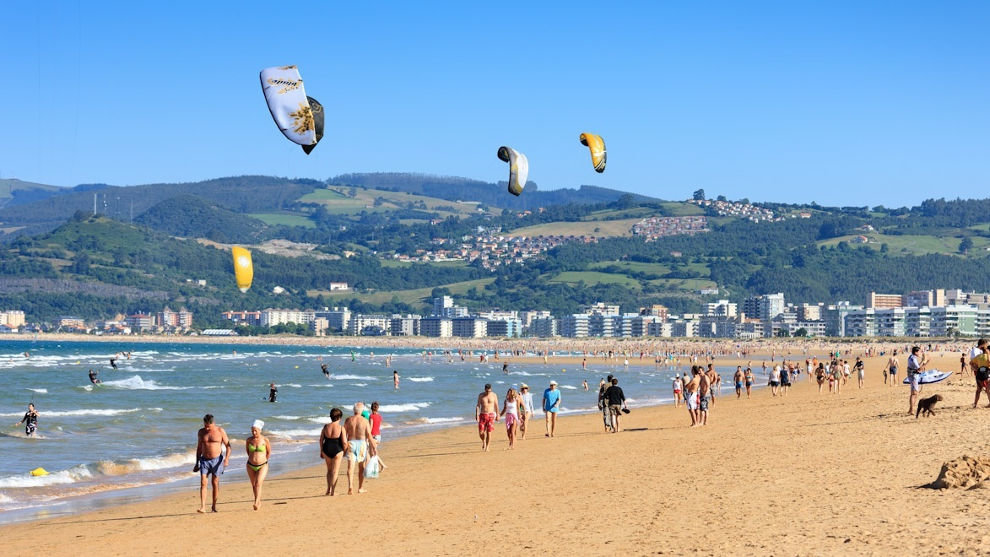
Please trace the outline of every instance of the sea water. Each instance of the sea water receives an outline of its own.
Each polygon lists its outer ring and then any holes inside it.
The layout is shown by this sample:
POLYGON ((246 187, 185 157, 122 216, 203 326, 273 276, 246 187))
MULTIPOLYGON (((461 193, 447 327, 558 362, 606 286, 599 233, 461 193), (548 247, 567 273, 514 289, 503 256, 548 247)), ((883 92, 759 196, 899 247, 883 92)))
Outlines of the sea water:
MULTIPOLYGON (((437 348, 430 357, 422 349, 223 344, 12 341, 0 343, 0 455, 0 522, 28 520, 152 497, 167 491, 198 489, 198 474, 192 474, 197 436, 204 414, 211 413, 232 439, 233 450, 225 481, 244 479, 245 440, 255 419, 262 419, 273 446, 271 474, 318 464, 316 445, 331 408, 340 407, 348 417, 355 401, 379 401, 384 419, 383 439, 473 422, 476 395, 490 382, 501 400, 508 388, 528 383, 537 405, 551 378, 560 383, 563 414, 595 411, 598 382, 608 373, 617 375, 632 407, 670 402, 673 367, 654 365, 652 359, 632 359, 629 366, 588 357, 588 369, 561 363, 510 364, 507 375, 492 354, 482 363, 476 350, 473 356, 445 355, 437 348), (38 433, 34 438, 25 437, 23 427, 13 425, 22 418, 30 401, 39 412, 38 433), (271 381, 278 386, 277 403, 267 402, 271 381), (88 379, 88 370, 96 370, 102 383, 94 386, 88 379), (393 369, 400 373, 400 389, 393 389, 393 369), (41 467, 50 474, 33 477, 29 471, 41 467), (116 355, 117 370, 111 369, 110 360, 119 350, 130 355, 116 355), (320 369, 324 362, 330 370, 329 380, 320 369), (589 392, 583 391, 582 380, 589 382, 589 392)), ((732 368, 718 368, 730 392, 732 368)))

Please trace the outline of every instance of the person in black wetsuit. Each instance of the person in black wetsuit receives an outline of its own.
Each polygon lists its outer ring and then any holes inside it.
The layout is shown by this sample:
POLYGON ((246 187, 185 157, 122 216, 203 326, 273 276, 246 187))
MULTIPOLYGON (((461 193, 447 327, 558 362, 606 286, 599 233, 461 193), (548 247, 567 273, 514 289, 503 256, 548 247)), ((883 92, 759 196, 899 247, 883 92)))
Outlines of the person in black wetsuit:
POLYGON ((116 364, 116 357, 111 357, 109 360, 109 362, 114 371, 118 369, 118 367, 116 364))
POLYGON ((28 436, 33 436, 37 430, 37 426, 38 414, 33 403, 28 404, 28 409, 21 421, 15 424, 16 425, 25 424, 25 434, 28 436))
POLYGON ((97 378, 98 372, 92 369, 90 369, 88 375, 90 380, 92 384, 97 384, 102 383, 100 382, 102 381, 97 378))
POLYGON ((271 382, 270 386, 270 390, 269 394, 268 401, 273 403, 277 401, 277 396, 278 390, 275 384, 271 382))
POLYGON ((321 364, 321 368, 322 372, 327 379, 331 378, 330 377, 330 373, 328 367, 326 363, 322 363, 324 364, 321 364))

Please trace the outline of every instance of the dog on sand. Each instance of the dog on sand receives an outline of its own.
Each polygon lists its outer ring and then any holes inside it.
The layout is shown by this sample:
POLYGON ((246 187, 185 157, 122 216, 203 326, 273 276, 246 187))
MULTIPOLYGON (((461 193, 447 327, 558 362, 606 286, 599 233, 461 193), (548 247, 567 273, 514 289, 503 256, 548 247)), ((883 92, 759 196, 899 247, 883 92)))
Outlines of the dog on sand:
POLYGON ((921 399, 918 403, 916 415, 916 419, 923 413, 927 416, 932 415, 934 417, 935 413, 933 409, 936 403, 943 400, 942 396, 938 394, 921 399))

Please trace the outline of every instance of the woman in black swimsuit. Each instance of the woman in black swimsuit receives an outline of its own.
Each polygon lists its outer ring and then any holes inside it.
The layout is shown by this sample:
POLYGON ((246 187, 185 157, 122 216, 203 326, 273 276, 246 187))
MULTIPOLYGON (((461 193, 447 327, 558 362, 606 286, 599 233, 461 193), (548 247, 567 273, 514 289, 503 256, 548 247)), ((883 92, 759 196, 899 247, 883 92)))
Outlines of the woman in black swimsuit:
POLYGON ((348 443, 346 433, 340 422, 343 412, 338 408, 333 408, 330 413, 331 423, 326 424, 321 432, 320 443, 320 456, 325 460, 327 468, 327 490, 325 495, 334 495, 335 487, 344 450, 348 443))

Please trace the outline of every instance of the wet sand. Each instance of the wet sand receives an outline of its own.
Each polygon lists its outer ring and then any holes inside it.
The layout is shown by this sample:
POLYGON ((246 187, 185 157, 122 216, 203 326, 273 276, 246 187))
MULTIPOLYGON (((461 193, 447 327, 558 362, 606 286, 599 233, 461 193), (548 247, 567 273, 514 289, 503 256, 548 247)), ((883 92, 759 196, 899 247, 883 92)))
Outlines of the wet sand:
MULTIPOLYGON (((383 443, 381 452, 389 467, 362 495, 325 497, 325 467, 321 466, 268 479, 262 510, 254 512, 249 484, 224 484, 218 514, 198 515, 198 484, 192 483, 186 493, 79 515, 0 528, 8 555, 228 555, 263 552, 282 554, 360 552, 375 555, 464 555, 506 550, 517 554, 727 554, 766 555, 982 553, 990 539, 984 528, 990 502, 984 490, 938 491, 921 487, 935 479, 943 462, 962 456, 987 454, 982 434, 990 409, 972 410, 972 377, 956 377, 925 389, 923 396, 938 392, 945 397, 935 417, 917 420, 907 414, 907 387, 883 385, 880 357, 867 360, 867 389, 857 390, 854 377, 839 395, 818 394, 816 385, 802 376, 786 397, 775 397, 765 388, 740 401, 724 387, 706 428, 689 428, 686 411, 669 406, 633 409, 619 435, 603 434, 600 415, 563 417, 554 440, 543 436, 543 421, 537 418, 532 436, 508 452, 502 423, 496 425, 492 452, 482 454, 475 427, 459 427, 383 443)), ((940 369, 958 369, 958 355, 935 362, 940 369)), ((466 393, 462 404, 471 408, 476 393, 466 393)))

